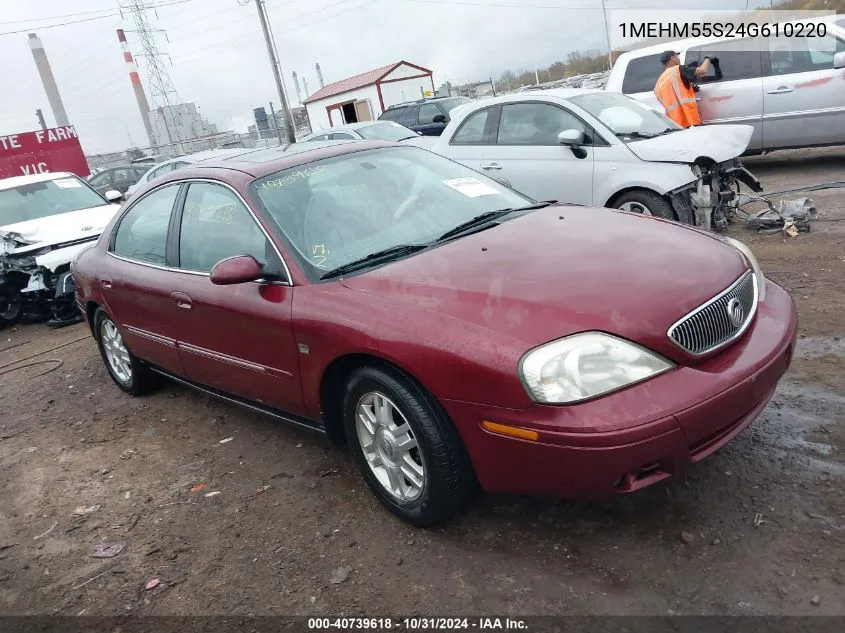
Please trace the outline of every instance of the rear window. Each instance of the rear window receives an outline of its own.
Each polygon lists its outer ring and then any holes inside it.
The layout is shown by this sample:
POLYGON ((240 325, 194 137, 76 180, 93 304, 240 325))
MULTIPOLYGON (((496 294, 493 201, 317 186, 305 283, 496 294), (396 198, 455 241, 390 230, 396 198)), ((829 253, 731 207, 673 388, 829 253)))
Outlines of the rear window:
POLYGON ((629 94, 647 92, 652 92, 658 78, 663 71, 663 66, 660 62, 660 53, 656 53, 645 57, 634 58, 630 60, 626 69, 622 85, 622 93, 629 94))

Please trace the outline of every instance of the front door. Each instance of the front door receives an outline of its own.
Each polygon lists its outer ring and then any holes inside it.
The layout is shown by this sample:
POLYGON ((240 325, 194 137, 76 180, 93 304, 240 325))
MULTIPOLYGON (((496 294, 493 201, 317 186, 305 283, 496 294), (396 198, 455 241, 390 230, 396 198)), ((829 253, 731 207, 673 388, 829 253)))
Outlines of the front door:
POLYGON ((811 38, 793 37, 768 40, 768 53, 765 66, 766 75, 763 80, 764 99, 763 140, 766 148, 794 147, 840 143, 845 141, 845 69, 833 69, 833 59, 835 52, 845 51, 845 41, 829 33, 823 38, 811 38))
POLYGON ((106 308, 116 322, 122 324, 121 333, 129 350, 143 360, 178 375, 183 373, 177 348, 180 324, 174 319, 176 310, 168 289, 173 273, 166 268, 166 248, 171 217, 180 189, 180 184, 172 184, 154 190, 133 202, 131 207, 121 219, 110 247, 107 267, 97 272, 97 282, 101 288, 106 308))
POLYGON ((298 353, 291 322, 292 296, 294 292, 277 251, 238 195, 225 185, 208 182, 191 182, 188 187, 178 233, 178 256, 172 291, 181 326, 180 353, 187 376, 195 382, 278 409, 297 414, 303 413, 298 366, 298 353), (218 286, 211 283, 209 274, 216 263, 225 258, 246 254, 252 255, 262 263, 267 275, 266 280, 230 286, 218 286))
POLYGON ((760 47, 764 45, 760 39, 741 39, 692 47, 685 54, 684 63, 696 62, 700 63, 707 57, 719 59, 719 74, 712 66, 708 73, 699 79, 699 90, 696 99, 703 124, 740 124, 751 125, 754 130, 747 149, 752 150, 760 149, 763 145, 763 86, 760 47))
POLYGON ((577 129, 587 135, 590 129, 582 120, 560 105, 534 101, 502 105, 497 135, 492 144, 483 147, 481 170, 490 176, 508 183, 515 189, 537 200, 552 200, 589 205, 593 204, 593 184, 594 150, 588 139, 578 150, 562 145, 558 139, 559 132, 570 129, 577 129))

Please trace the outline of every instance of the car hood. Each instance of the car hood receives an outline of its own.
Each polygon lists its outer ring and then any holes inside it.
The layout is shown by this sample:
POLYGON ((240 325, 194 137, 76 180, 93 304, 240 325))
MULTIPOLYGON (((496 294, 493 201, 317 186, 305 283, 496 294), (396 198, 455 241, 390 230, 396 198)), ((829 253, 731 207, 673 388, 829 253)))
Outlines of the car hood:
POLYGON ((726 161, 741 155, 746 149, 753 133, 753 127, 746 125, 712 125, 689 128, 653 138, 628 143, 628 148, 640 159, 651 162, 674 162, 693 163, 697 158, 706 157, 718 162, 726 161))
POLYGON ((666 332, 674 322, 733 284, 748 268, 737 250, 705 233, 656 218, 588 207, 554 206, 505 222, 498 226, 344 280, 346 287, 452 316, 523 343, 526 349, 573 333, 594 330, 607 332, 640 343, 679 362, 691 360, 669 341, 666 332))
POLYGON ((28 252, 41 250, 45 247, 97 238, 118 210, 120 205, 107 204, 102 206, 78 210, 66 213, 13 224, 0 227, 0 254, 5 253, 24 254, 28 252))

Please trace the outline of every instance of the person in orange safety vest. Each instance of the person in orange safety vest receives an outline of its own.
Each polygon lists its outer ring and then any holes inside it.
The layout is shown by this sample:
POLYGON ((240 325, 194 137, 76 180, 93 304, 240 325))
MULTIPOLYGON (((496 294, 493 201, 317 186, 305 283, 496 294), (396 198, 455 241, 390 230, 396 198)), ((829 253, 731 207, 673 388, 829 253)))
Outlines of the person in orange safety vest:
POLYGON ((697 78, 706 74, 711 69, 711 61, 710 57, 705 57, 703 62, 695 68, 680 65, 679 53, 672 51, 666 51, 660 55, 660 62, 664 65, 665 69, 656 82, 654 93, 664 109, 666 116, 685 128, 702 124, 698 110, 693 82, 697 78))

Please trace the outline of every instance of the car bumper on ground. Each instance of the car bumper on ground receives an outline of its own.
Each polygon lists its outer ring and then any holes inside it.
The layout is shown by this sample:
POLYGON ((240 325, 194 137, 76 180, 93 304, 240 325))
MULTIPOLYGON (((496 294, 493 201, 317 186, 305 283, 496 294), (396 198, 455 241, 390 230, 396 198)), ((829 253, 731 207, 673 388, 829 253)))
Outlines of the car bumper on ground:
POLYGON ((443 400, 444 407, 459 428, 482 487, 488 491, 568 497, 604 497, 638 490, 674 475, 687 465, 704 459, 738 435, 763 411, 790 363, 797 334, 797 321, 794 303, 784 291, 770 282, 765 303, 760 303, 755 320, 743 338, 719 354, 696 365, 679 368, 641 384, 591 402, 559 407, 537 405, 520 411, 455 401, 443 400), (486 431, 481 424, 484 420, 538 432, 538 440, 520 439, 486 431))

